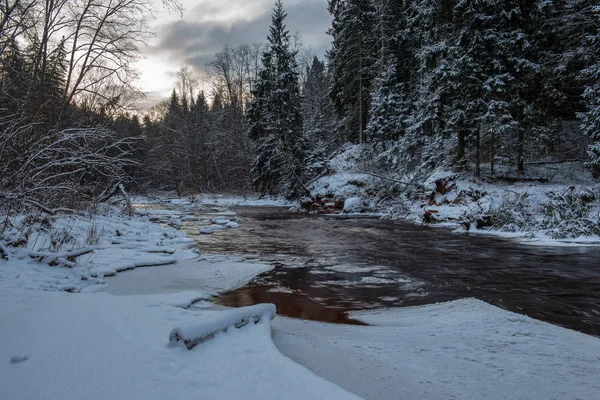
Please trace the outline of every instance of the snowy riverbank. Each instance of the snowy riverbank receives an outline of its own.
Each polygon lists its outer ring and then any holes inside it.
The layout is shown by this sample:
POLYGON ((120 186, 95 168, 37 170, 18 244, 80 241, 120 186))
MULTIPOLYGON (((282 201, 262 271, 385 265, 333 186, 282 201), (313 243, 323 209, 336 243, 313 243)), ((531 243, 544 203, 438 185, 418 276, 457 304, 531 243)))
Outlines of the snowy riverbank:
POLYGON ((467 173, 459 173, 444 169, 438 169, 428 174, 412 175, 366 172, 372 169, 372 160, 366 161, 368 150, 358 145, 348 145, 328 163, 328 171, 309 185, 312 197, 318 199, 317 206, 307 199, 303 199, 303 208, 318 212, 340 212, 346 214, 358 214, 377 215, 383 218, 401 219, 417 223, 451 228, 459 232, 493 235, 517 240, 523 243, 543 245, 600 245, 600 185, 582 162, 548 163, 538 163, 528 166, 527 174, 519 177, 508 177, 511 171, 499 167, 494 178, 481 179, 467 173))
MULTIPOLYGON (((89 242, 88 232, 95 232, 93 251, 77 259, 77 266, 50 265, 15 251, 8 260, 0 260, 0 398, 5 399, 139 399, 200 399, 327 399, 364 398, 435 399, 440 398, 487 399, 595 399, 600 397, 600 339, 504 311, 472 299, 421 307, 384 310, 352 315, 373 326, 333 325, 278 317, 219 333, 188 351, 184 346, 169 346, 169 333, 177 327, 220 324, 227 312, 210 302, 210 297, 243 284, 272 267, 240 257, 201 254, 189 248, 194 242, 172 226, 189 217, 185 212, 151 209, 143 216, 127 216, 114 209, 94 218, 83 215, 58 218, 47 231, 36 230, 40 236, 30 244, 31 251, 40 250, 39 244, 67 231, 72 238, 59 250, 70 251, 89 242), (129 271, 105 280, 105 276, 139 265, 169 264, 129 271), (195 290, 182 292, 176 281, 194 282, 195 290)), ((234 218, 235 213, 208 201, 172 199, 181 209, 201 207, 209 212, 234 218)), ((221 203, 244 204, 244 199, 229 199, 221 203)))

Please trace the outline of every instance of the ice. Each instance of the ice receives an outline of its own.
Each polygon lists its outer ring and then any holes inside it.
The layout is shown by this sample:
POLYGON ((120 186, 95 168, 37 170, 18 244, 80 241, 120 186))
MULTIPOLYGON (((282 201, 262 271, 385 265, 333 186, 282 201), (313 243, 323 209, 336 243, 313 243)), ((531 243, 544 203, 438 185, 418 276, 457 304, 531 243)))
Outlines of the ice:
POLYGON ((218 225, 214 224, 215 225, 204 226, 199 230, 200 234, 211 234, 219 230, 227 229, 227 227, 222 225, 218 225))
POLYGON ((226 225, 231 222, 228 217, 220 216, 212 219, 212 223, 218 225, 226 225))

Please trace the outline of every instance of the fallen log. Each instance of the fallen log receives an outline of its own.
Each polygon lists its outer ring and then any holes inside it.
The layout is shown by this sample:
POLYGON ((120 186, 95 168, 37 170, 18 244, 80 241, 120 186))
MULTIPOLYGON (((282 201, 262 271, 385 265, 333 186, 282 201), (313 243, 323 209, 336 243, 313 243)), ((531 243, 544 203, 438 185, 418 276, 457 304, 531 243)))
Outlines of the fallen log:
POLYGON ((530 182, 549 183, 551 179, 545 178, 532 178, 520 177, 502 176, 504 177, 498 176, 491 176, 487 178, 492 181, 496 180, 514 183, 515 182, 530 182))
POLYGON ((169 339, 170 346, 174 346, 182 342, 188 350, 212 338, 220 332, 224 332, 232 328, 238 329, 246 325, 251 323, 255 324, 266 318, 271 321, 276 315, 276 307, 274 304, 266 303, 220 312, 217 317, 201 324, 191 326, 175 328, 170 332, 169 339))
POLYGON ((66 252, 33 251, 29 250, 25 250, 25 254, 29 257, 41 262, 49 264, 51 266, 55 266, 62 265, 71 268, 75 267, 77 258, 95 251, 96 247, 88 247, 80 249, 66 252))
POLYGON ((356 171, 359 173, 360 173, 376 177, 382 179, 405 185, 409 185, 409 183, 405 182, 395 179, 387 177, 377 174, 365 171, 359 170, 356 171))

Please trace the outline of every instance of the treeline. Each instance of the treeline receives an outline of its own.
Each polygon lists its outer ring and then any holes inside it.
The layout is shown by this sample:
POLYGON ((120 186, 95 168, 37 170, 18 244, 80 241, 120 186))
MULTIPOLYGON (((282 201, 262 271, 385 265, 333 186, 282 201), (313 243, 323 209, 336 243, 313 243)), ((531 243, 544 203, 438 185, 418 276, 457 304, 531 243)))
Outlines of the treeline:
MULTIPOLYGON (((0 200, 12 207, 30 203, 45 209, 108 198, 121 183, 137 189, 174 189, 180 194, 191 192, 247 191, 296 197, 306 193, 306 187, 316 176, 327 171, 326 159, 345 143, 364 143, 365 159, 377 169, 409 174, 427 173, 440 166, 490 175, 524 173, 528 160, 585 160, 598 174, 600 166, 600 4, 590 0, 330 0, 328 4, 333 20, 329 33, 334 41, 325 62, 310 54, 285 28, 286 14, 280 1, 276 2, 266 43, 223 48, 209 65, 205 84, 200 85, 189 68, 181 68, 173 95, 140 118, 129 109, 140 94, 132 84, 137 76, 132 64, 140 55, 140 47, 151 35, 146 22, 151 15, 154 0, 7 0, 0 3, 0 200)), ((166 7, 177 7, 176 0, 164 0, 166 7)))
POLYGON ((332 80, 332 94, 340 123, 337 133, 340 140, 370 143, 383 165, 407 172, 444 165, 480 174, 485 165, 486 173, 496 174, 499 166, 510 166, 515 173, 524 173, 526 161, 543 158, 566 159, 588 159, 597 172, 600 163, 599 60, 599 3, 594 0, 460 0, 329 0, 329 9, 333 16, 332 34, 334 46, 328 56, 332 80), (587 137, 581 134, 580 124, 587 137), (564 121, 578 121, 569 125, 564 121))
POLYGON ((179 190, 224 190, 254 188, 258 193, 297 196, 306 193, 306 185, 325 169, 325 161, 331 152, 348 142, 365 144, 365 159, 375 169, 423 176, 438 166, 469 171, 478 175, 523 175, 528 162, 543 160, 584 160, 598 174, 600 162, 600 71, 599 8, 596 0, 495 0, 330 0, 332 49, 327 54, 327 64, 315 58, 308 61, 285 27, 286 14, 280 1, 275 4, 266 44, 223 49, 211 64, 211 106, 204 104, 205 96, 196 98, 179 87, 156 121, 146 120, 149 170, 158 168, 150 182, 179 190))
POLYGON ((265 44, 243 45, 234 48, 227 46, 208 64, 209 73, 207 79, 211 92, 205 93, 189 68, 183 67, 179 72, 177 84, 169 100, 160 104, 148 113, 143 120, 144 153, 141 160, 143 175, 139 181, 144 182, 146 187, 175 190, 180 194, 191 192, 248 191, 254 190, 258 193, 293 197, 302 194, 305 181, 323 169, 323 162, 334 147, 336 140, 333 132, 336 126, 333 106, 329 96, 329 79, 325 64, 302 46, 297 38, 292 38, 284 25, 285 13, 279 1, 274 10, 271 32, 265 44))
MULTIPOLYGON (((30 205, 52 213, 52 207, 76 207, 82 202, 102 200, 112 194, 119 185, 129 182, 137 162, 134 154, 140 138, 116 133, 117 120, 140 93, 131 85, 137 75, 132 63, 140 57, 140 47, 152 36, 146 25, 152 13, 153 0, 5 0, 0 3, 0 207, 17 209, 30 205)), ((164 0, 165 7, 179 7, 175 1, 164 0)))

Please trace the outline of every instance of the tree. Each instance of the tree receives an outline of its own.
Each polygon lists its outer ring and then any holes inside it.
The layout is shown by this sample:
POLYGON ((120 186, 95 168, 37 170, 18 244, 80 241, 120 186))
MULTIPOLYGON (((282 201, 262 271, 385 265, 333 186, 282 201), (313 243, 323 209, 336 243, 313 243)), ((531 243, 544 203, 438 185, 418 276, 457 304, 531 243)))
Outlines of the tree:
MULTIPOLYGON (((590 46, 594 49, 594 53, 596 56, 594 63, 584 70, 584 74, 589 80, 589 84, 584 93, 584 97, 587 103, 587 109, 583 116, 582 128, 584 133, 591 138, 592 143, 588 148, 588 153, 590 157, 589 165, 591 166, 596 176, 600 175, 600 55, 600 27, 594 35, 589 37, 590 46)), ((593 9, 597 16, 600 17, 600 4, 593 9)))
POLYGON ((341 122, 338 136, 340 141, 351 141, 360 143, 364 142, 364 133, 368 120, 371 86, 375 73, 374 66, 377 56, 376 38, 374 32, 374 25, 375 9, 371 0, 329 0, 329 10, 333 17, 333 25, 329 32, 333 39, 332 48, 328 54, 330 72, 332 80, 331 96, 341 122))
POLYGON ((401 91, 399 90, 396 73, 396 67, 395 63, 391 61, 384 72, 379 75, 375 80, 374 85, 375 88, 371 97, 371 118, 367 127, 367 135, 371 143, 378 144, 389 142, 393 140, 398 140, 401 134, 404 130, 404 120, 407 114, 401 91))
POLYGON ((262 56, 262 68, 253 92, 254 98, 248 109, 249 135, 257 144, 257 156, 252 171, 255 189, 262 194, 279 194, 282 190, 288 195, 292 196, 298 193, 298 186, 301 186, 303 151, 304 151, 301 138, 302 130, 301 106, 294 52, 290 48, 290 36, 284 24, 286 14, 280 1, 278 0, 273 10, 270 31, 267 41, 267 49, 262 56))
POLYGON ((331 150, 335 138, 334 133, 336 127, 333 105, 329 96, 329 79, 324 62, 313 56, 312 63, 306 67, 305 78, 302 93, 302 112, 304 139, 307 146, 306 161, 306 165, 311 169, 313 174, 319 172, 322 168, 322 164, 331 150))

